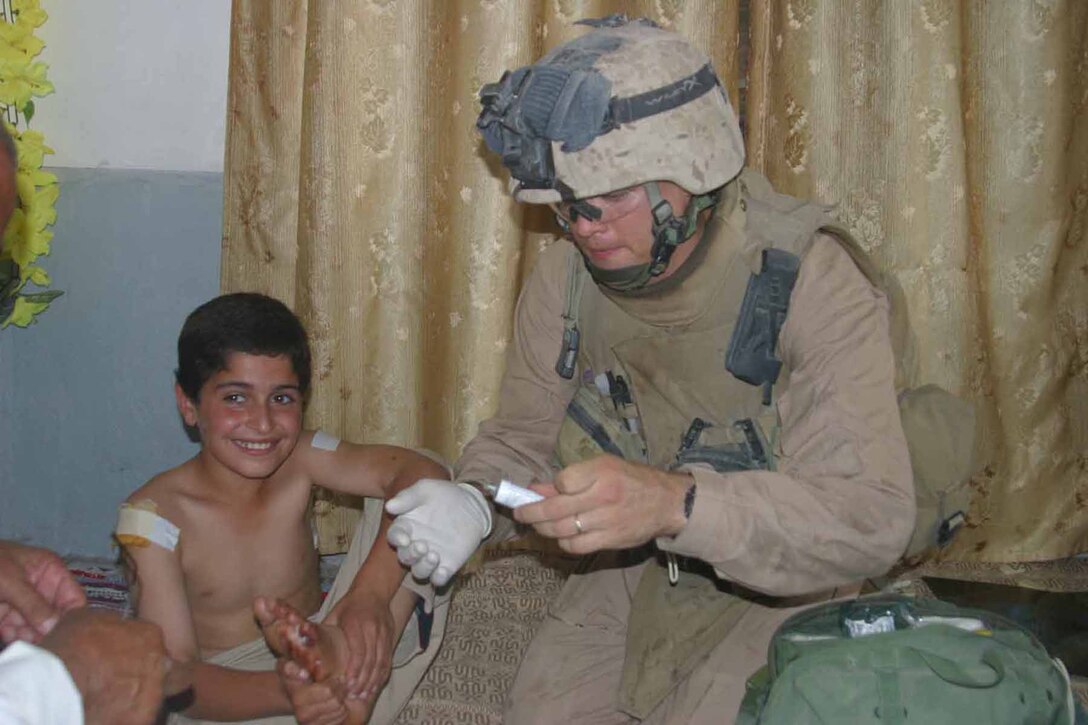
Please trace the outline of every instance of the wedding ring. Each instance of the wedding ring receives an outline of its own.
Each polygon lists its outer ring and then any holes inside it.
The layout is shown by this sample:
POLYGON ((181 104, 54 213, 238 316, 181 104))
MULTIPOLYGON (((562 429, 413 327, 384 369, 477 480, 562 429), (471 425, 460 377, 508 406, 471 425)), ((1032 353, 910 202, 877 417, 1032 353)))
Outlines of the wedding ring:
POLYGON ((584 530, 583 526, 580 520, 576 514, 573 518, 573 521, 578 534, 583 534, 584 530))

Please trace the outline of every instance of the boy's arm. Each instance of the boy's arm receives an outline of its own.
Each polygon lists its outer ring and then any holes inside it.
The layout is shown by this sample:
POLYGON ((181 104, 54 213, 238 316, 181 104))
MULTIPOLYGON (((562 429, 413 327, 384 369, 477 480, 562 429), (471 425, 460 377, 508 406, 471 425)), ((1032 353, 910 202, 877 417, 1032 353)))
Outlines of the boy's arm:
MULTIPOLYGON (((395 551, 387 542, 386 535, 393 518, 383 512, 378 535, 347 592, 336 604, 325 621, 343 629, 352 653, 346 674, 349 693, 376 695, 390 673, 395 645, 409 619, 417 596, 406 591, 399 598, 398 607, 391 606, 406 576, 395 551), (407 616, 401 616, 393 609, 405 609, 407 616)), ((363 445, 341 442, 332 450, 316 448, 305 438, 300 443, 307 454, 306 466, 313 483, 336 491, 375 498, 389 498, 423 478, 448 480, 450 473, 446 467, 422 454, 401 447, 384 445, 363 445)))
POLYGON ((387 499, 422 478, 449 480, 450 470, 446 466, 423 454, 410 449, 391 445, 363 445, 343 441, 315 444, 313 433, 306 432, 299 443, 299 452, 305 452, 305 467, 313 483, 335 491, 361 496, 387 499))
POLYGON ((132 576, 136 612, 139 618, 159 625, 162 630, 167 653, 181 667, 191 668, 194 700, 184 712, 191 717, 221 720, 237 720, 291 713, 291 707, 275 672, 248 672, 202 663, 187 597, 178 553, 149 542, 143 545, 125 545, 126 563, 132 576))

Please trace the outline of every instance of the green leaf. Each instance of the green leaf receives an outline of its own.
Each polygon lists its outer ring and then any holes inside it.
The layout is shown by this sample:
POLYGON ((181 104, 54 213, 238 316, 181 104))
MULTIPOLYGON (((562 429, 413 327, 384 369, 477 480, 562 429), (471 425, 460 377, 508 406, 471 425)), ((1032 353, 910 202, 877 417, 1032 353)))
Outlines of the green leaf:
POLYGON ((35 105, 33 100, 29 100, 22 109, 22 113, 24 118, 25 123, 29 124, 34 115, 35 111, 35 105))
POLYGON ((6 283, 13 279, 18 279, 20 275, 17 265, 10 259, 0 259, 0 289, 2 289, 6 283))
POLYGON ((29 302, 37 304, 49 304, 58 297, 63 295, 63 291, 57 290, 49 290, 40 292, 30 293, 20 295, 29 302))
POLYGON ((18 266, 11 260, 0 260, 0 305, 6 300, 15 296, 21 286, 21 278, 18 266))
POLYGON ((35 322, 34 318, 48 307, 48 303, 36 302, 25 297, 21 296, 15 299, 15 304, 10 314, 0 325, 0 330, 13 324, 18 327, 24 328, 35 322))

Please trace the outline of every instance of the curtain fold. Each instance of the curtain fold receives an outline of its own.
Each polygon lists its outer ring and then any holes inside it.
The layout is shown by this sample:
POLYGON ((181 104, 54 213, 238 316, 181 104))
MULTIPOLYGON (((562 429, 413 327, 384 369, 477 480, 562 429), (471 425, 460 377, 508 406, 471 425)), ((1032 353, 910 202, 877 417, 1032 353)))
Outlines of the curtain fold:
POLYGON ((937 0, 907 3, 752 0, 748 162, 766 173, 781 191, 837 204, 837 213, 884 269, 892 273, 905 292, 916 353, 906 374, 911 384, 938 383, 976 403, 987 467, 973 482, 976 492, 968 527, 945 554, 948 558, 1002 561, 1051 559, 1088 551, 1088 258, 1084 234, 1088 188, 1088 81, 1088 4, 1080 2, 1008 2, 937 0))
MULTIPOLYGON (((979 489, 970 529, 957 543, 954 557, 1005 560, 1050 558, 1088 549, 1088 299, 1084 229, 1088 195, 1088 138, 1085 124, 1088 4, 1075 2, 962 2, 874 3, 858 0, 713 0, 618 2, 463 0, 282 0, 233 0, 222 277, 223 291, 258 290, 277 296, 298 311, 312 336, 316 375, 306 423, 351 440, 425 446, 452 460, 495 406, 519 286, 555 229, 546 209, 519 207, 506 194, 505 173, 474 132, 478 88, 578 33, 572 21, 617 12, 646 16, 685 35, 710 54, 738 109, 742 66, 748 65, 746 119, 750 165, 764 171, 782 191, 837 204, 839 216, 906 291, 917 353, 908 371, 912 383, 935 382, 975 400, 994 456, 979 489)), ((323 551, 345 549, 354 519, 350 512, 322 500, 318 507, 323 551)))

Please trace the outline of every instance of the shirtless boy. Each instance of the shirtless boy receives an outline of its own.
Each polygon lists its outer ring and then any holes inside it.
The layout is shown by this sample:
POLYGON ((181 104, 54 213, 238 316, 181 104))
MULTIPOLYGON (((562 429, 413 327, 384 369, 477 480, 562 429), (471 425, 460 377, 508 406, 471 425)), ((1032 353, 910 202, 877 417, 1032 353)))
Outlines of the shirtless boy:
POLYGON ((426 652, 407 668, 411 682, 383 687, 392 670, 418 654, 420 634, 414 613, 420 593, 433 605, 433 593, 411 581, 384 537, 389 523, 380 513, 380 503, 370 506, 327 602, 322 605, 312 521, 311 490, 315 485, 363 497, 387 498, 422 478, 448 479, 447 469, 421 454, 395 446, 350 444, 302 428, 303 405, 310 384, 310 354, 301 322, 281 303, 266 296, 246 293, 220 296, 196 309, 186 321, 179 337, 175 392, 181 417, 200 434, 201 450, 194 458, 155 477, 131 495, 122 507, 116 532, 134 568, 137 616, 161 626, 169 656, 193 667, 194 698, 186 717, 219 720, 254 719, 293 713, 305 721, 306 693, 298 684, 284 689, 252 610, 256 597, 271 597, 334 628, 344 649, 344 662, 338 673, 343 717, 365 722, 378 701, 395 688, 400 702, 380 709, 390 721, 411 692, 437 647, 441 627, 436 627, 426 652))

